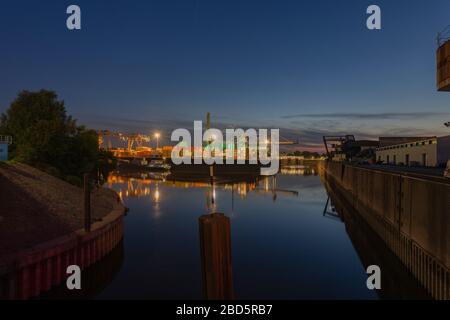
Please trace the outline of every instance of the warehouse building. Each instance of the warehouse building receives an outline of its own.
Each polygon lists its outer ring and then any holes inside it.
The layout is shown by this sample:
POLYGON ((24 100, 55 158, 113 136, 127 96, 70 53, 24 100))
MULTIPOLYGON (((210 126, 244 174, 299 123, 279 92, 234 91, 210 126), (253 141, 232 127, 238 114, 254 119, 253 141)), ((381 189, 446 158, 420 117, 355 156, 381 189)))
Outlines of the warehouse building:
POLYGON ((434 167, 445 166, 450 157, 450 136, 444 136, 442 137, 430 137, 425 139, 421 139, 413 141, 407 138, 402 138, 401 143, 387 145, 380 143, 380 147, 376 149, 376 158, 378 162, 385 164, 394 165, 417 166, 434 167))

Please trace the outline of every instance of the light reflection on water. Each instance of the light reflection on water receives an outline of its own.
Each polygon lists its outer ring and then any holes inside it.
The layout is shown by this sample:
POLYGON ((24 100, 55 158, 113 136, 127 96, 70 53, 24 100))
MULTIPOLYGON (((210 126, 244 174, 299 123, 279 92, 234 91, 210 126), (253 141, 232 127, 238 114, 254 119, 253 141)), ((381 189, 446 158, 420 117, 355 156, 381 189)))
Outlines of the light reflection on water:
POLYGON ((286 167, 277 177, 268 177, 244 182, 217 179, 213 185, 207 181, 174 181, 165 173, 142 173, 126 176, 112 175, 106 185, 117 191, 130 211, 124 220, 125 228, 123 244, 102 261, 83 272, 83 287, 88 289, 81 292, 69 292, 63 285, 41 298, 153 299, 192 299, 215 298, 256 299, 354 299, 429 298, 424 291, 389 250, 352 209, 345 206, 328 183, 319 178, 317 169, 305 167, 286 167), (372 264, 380 265, 382 272, 382 290, 376 292, 367 290, 365 269, 372 264), (220 212, 224 214, 210 216, 210 212, 220 212))
POLYGON ((221 212, 230 218, 232 269, 235 299, 304 299, 377 298, 376 294, 366 289, 366 273, 341 222, 324 218, 323 211, 328 196, 315 170, 304 168, 285 169, 276 178, 268 177, 249 182, 231 182, 217 183, 212 186, 207 182, 168 181, 166 176, 159 174, 145 174, 132 177, 111 176, 107 185, 119 193, 124 203, 130 210, 125 220, 124 259, 122 268, 111 283, 97 298, 187 299, 202 299, 202 260, 200 252, 199 227, 199 217, 212 212, 221 212))

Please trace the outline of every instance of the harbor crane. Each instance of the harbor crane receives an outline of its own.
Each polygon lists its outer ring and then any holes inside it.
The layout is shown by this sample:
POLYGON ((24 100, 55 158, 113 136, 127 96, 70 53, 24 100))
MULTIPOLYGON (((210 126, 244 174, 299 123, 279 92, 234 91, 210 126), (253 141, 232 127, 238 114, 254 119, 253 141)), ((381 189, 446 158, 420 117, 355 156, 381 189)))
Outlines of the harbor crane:
POLYGON ((344 135, 342 136, 323 136, 323 140, 327 155, 328 159, 330 159, 336 156, 344 157, 346 159, 350 157, 356 150, 356 141, 354 135, 344 135))
POLYGON ((114 132, 107 130, 102 130, 97 132, 99 137, 99 145, 102 145, 106 136, 118 138, 119 140, 127 142, 127 149, 128 151, 132 151, 134 146, 141 147, 143 146, 143 143, 148 143, 151 139, 149 135, 140 134, 134 133, 129 134, 120 132, 114 132))

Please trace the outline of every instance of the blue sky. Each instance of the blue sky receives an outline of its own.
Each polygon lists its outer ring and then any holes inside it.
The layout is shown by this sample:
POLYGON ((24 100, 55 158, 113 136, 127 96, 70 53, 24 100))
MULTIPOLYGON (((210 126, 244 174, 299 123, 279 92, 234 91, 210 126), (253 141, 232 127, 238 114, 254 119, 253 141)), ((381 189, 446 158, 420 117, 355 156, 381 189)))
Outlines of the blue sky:
POLYGON ((282 135, 299 139, 305 148, 319 145, 322 134, 354 133, 361 138, 374 138, 380 135, 437 135, 450 134, 442 123, 450 120, 450 93, 437 93, 435 81, 436 34, 450 24, 450 0, 401 0, 379 1, 351 0, 266 1, 260 0, 239 0, 83 1, 48 0, 44 1, 0 0, 0 112, 4 111, 20 90, 53 89, 65 100, 68 111, 85 124, 93 128, 148 132, 159 129, 169 136, 171 129, 183 126, 192 126, 192 121, 203 119, 207 111, 211 112, 215 126, 280 127, 282 135), (82 31, 66 30, 66 7, 71 4, 80 5, 82 12, 82 31), (382 12, 382 31, 371 31, 366 28, 366 8, 371 4, 380 5, 382 12))

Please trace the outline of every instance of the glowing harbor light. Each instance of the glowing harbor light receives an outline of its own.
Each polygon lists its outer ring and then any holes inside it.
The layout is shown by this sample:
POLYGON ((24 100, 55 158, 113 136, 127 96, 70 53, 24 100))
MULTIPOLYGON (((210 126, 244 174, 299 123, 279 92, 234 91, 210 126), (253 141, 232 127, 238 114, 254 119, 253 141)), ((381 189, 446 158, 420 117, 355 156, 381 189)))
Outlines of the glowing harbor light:
POLYGON ((159 143, 160 133, 158 132, 157 131, 154 135, 154 136, 156 139, 157 144, 156 148, 159 149, 159 143))

